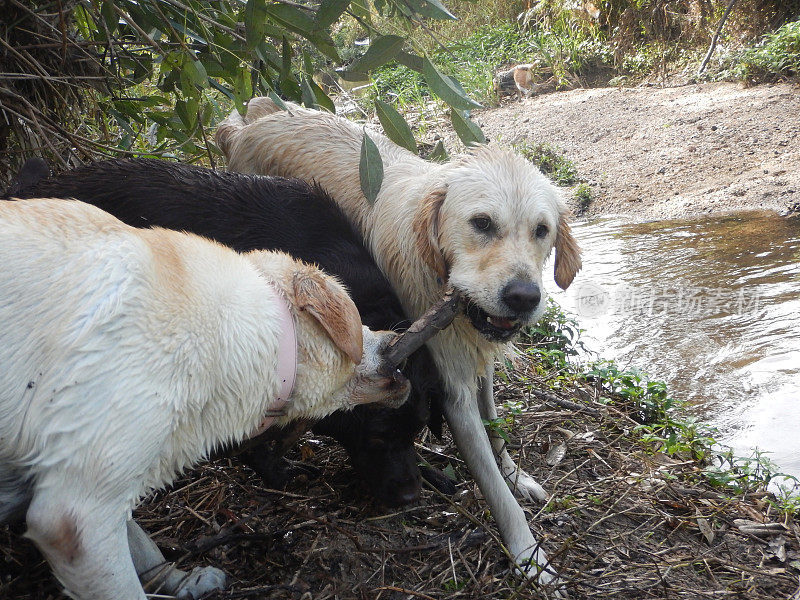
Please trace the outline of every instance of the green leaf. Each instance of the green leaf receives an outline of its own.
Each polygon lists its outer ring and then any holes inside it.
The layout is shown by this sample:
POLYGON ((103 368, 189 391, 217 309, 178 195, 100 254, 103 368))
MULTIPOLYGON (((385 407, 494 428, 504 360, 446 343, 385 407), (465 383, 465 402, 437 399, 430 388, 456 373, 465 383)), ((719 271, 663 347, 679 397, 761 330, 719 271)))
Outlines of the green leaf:
POLYGON ((252 49, 264 40, 264 26, 267 19, 267 4, 266 0, 247 0, 247 4, 244 8, 244 17, 245 37, 247 40, 247 47, 252 49))
POLYGON ((378 99, 375 101, 377 116, 388 138, 400 146, 405 148, 414 153, 417 153, 417 145, 411 129, 406 121, 400 113, 393 107, 389 104, 378 99))
POLYGON ((106 107, 105 110, 109 115, 113 116, 119 127, 126 131, 132 136, 136 136, 136 134, 131 127, 128 120, 118 111, 110 107, 106 107))
POLYGON ((327 111, 332 113, 336 112, 335 104, 325 92, 312 78, 308 78, 308 84, 314 95, 316 100, 316 104, 327 111))
POLYGON ((190 99, 188 100, 177 100, 175 104, 175 111, 187 131, 193 129, 197 121, 197 115, 198 101, 194 99, 190 99))
POLYGON ((287 97, 294 102, 298 102, 302 100, 302 91, 300 86, 294 78, 288 78, 286 79, 281 79, 279 82, 280 91, 287 97))
POLYGON ((231 100, 235 100, 234 93, 228 88, 219 83, 213 79, 210 79, 209 82, 213 88, 219 91, 231 100))
POLYGON ((361 149, 359 169, 361 189, 370 204, 374 204, 381 187, 384 175, 382 159, 379 151, 377 147, 365 130, 361 145, 361 149))
POLYGON ((282 110, 288 111, 288 108, 281 98, 273 91, 271 89, 267 96, 282 110))
POLYGON ((301 92, 301 96, 303 105, 309 108, 315 109, 319 108, 315 95, 309 83, 309 79, 306 77, 302 77, 300 82, 301 92))
POLYGON ((261 41, 255 48, 255 53, 258 58, 267 65, 269 65, 273 70, 280 71, 282 68, 282 61, 281 57, 273 47, 265 42, 261 41))
POLYGON ((293 53, 291 44, 285 35, 282 39, 282 65, 280 75, 282 79, 287 79, 291 78, 291 61, 293 53))
POLYGON ((440 139, 436 144, 434 148, 428 157, 428 160, 439 162, 445 162, 449 160, 449 156, 444 146, 443 142, 440 139))
POLYGON ((257 81, 257 86, 254 90, 254 95, 266 95, 274 90, 276 85, 273 81, 269 80, 265 77, 265 71, 263 71, 258 74, 257 81))
POLYGON ((402 51, 400 51, 395 58, 400 63, 416 72, 423 73, 424 62, 422 57, 402 51))
MULTIPOLYGON (((113 7, 113 0, 110 0, 102 3, 100 14, 105 22, 108 32, 112 35, 117 31, 119 23, 119 18, 113 7)), ((101 27, 99 33, 102 33, 103 39, 106 39, 106 33, 101 27)))
POLYGON ((315 27, 315 21, 306 12, 292 6, 285 4, 272 4, 264 9, 275 21, 284 25, 291 30, 305 36, 313 34, 315 27))
POLYGON ((187 57, 182 61, 180 73, 183 90, 188 94, 192 93, 183 82, 193 86, 202 87, 206 87, 208 83, 208 76, 204 66, 200 61, 187 57))
POLYGON ((424 17, 442 20, 455 20, 458 18, 450 12, 439 0, 407 0, 408 3, 416 13, 424 17))
POLYGON ((348 70, 359 72, 369 72, 395 58, 405 42, 404 38, 394 35, 386 35, 378 38, 371 44, 364 55, 354 61, 348 68, 348 70))
POLYGON ((240 105, 245 103, 251 99, 252 95, 252 82, 248 68, 242 68, 237 72, 233 82, 233 91, 235 102, 240 105))
POLYGON ((267 12, 276 23, 283 26, 290 31, 300 34, 312 43, 319 52, 337 62, 341 62, 341 58, 331 38, 327 31, 317 29, 314 20, 304 12, 292 6, 284 4, 272 4, 267 7, 267 12))
POLYGON ((369 5, 366 0, 352 0, 351 5, 351 10, 354 15, 371 23, 371 13, 369 5))
POLYGON ((486 139, 481 129, 463 112, 453 108, 451 111, 451 121, 454 129, 461 141, 467 146, 478 144, 486 143, 486 139))
POLYGON ((466 95, 460 85, 456 85, 455 80, 451 77, 445 76, 439 72, 426 56, 423 60, 423 74, 426 81, 433 92, 452 107, 462 110, 468 110, 482 107, 479 103, 475 102, 466 95))
POLYGON ((369 80, 369 74, 349 70, 337 69, 336 72, 343 80, 350 82, 364 82, 369 80))
POLYGON ((325 29, 337 21, 350 4, 350 0, 322 0, 317 12, 315 20, 315 27, 318 29, 325 29))

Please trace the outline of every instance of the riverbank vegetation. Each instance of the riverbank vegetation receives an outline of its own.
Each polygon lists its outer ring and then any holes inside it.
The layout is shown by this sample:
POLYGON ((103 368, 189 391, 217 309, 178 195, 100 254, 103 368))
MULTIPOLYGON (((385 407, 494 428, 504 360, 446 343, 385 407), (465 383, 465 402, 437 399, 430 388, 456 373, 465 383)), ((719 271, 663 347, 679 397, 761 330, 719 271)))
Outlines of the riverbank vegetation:
POLYGON ((696 69, 730 0, 560 0, 471 2, 460 0, 442 5, 438 0, 284 3, 265 0, 228 0, 208 4, 198 0, 139 2, 132 0, 35 0, 29 3, 9 2, 0 7, 0 184, 4 185, 25 158, 45 154, 57 169, 102 155, 147 154, 214 164, 220 159, 209 133, 228 110, 255 94, 274 94, 320 108, 354 107, 374 117, 376 99, 387 101, 406 115, 418 134, 425 138, 426 122, 444 117, 451 120, 465 143, 480 138, 468 110, 497 104, 500 99, 493 83, 497 71, 516 63, 531 63, 537 90, 544 92, 579 86, 633 84, 646 80, 736 79, 754 83, 798 76, 800 0, 738 0, 729 14, 709 67, 701 77, 696 69))
MULTIPOLYGON (((493 86, 493 75, 504 67, 520 63, 535 64, 534 81, 546 91, 609 83, 618 85, 639 83, 644 79, 667 80, 683 74, 683 79, 765 81, 798 76, 797 56, 800 51, 796 42, 800 2, 744 1, 734 6, 722 29, 710 67, 701 77, 696 73, 728 2, 712 0, 598 0, 594 2, 570 2, 562 0, 542 0, 534 3, 497 2, 477 5, 467 2, 452 3, 454 12, 460 16, 459 22, 443 22, 432 26, 436 36, 415 35, 417 43, 435 56, 447 71, 458 76, 467 91, 481 102, 491 105, 499 101, 493 86)), ((373 85, 375 95, 386 98, 396 97, 400 103, 415 103, 425 96, 424 83, 401 65, 389 64, 377 71, 373 85)))

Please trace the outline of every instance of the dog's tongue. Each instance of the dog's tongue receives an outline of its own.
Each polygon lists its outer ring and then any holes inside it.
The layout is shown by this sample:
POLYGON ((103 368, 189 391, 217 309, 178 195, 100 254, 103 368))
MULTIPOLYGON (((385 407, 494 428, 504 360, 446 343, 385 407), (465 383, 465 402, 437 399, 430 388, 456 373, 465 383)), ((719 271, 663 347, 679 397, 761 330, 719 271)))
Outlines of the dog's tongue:
POLYGON ((494 326, 501 329, 511 329, 515 327, 515 322, 510 319, 501 317, 490 317, 489 322, 494 326))

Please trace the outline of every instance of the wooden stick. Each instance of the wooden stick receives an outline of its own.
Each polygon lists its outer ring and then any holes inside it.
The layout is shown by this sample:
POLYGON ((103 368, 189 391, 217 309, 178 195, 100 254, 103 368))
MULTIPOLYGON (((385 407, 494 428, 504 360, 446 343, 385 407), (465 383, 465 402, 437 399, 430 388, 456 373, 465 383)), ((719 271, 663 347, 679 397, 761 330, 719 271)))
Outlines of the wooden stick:
POLYGON ((446 295, 427 311, 404 332, 396 336, 388 345, 383 354, 388 364, 392 366, 397 366, 439 331, 447 327, 452 322, 461 306, 462 302, 462 297, 460 292, 452 288, 446 291, 446 295))

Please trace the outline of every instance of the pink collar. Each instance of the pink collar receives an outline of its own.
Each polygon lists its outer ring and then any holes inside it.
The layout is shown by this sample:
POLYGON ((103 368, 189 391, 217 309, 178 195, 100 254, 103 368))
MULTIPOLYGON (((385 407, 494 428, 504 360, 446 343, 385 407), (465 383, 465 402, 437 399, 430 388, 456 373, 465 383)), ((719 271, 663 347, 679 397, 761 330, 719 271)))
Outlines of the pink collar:
POLYGON ((297 363, 297 340, 294 320, 284 297, 274 284, 270 284, 276 298, 279 314, 280 332, 278 350, 277 374, 281 382, 279 393, 272 406, 265 414, 264 419, 250 437, 259 435, 269 428, 276 418, 287 414, 284 409, 290 398, 295 384, 297 363))

